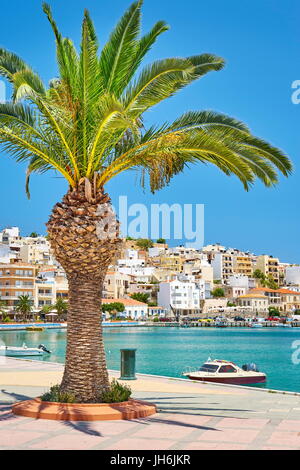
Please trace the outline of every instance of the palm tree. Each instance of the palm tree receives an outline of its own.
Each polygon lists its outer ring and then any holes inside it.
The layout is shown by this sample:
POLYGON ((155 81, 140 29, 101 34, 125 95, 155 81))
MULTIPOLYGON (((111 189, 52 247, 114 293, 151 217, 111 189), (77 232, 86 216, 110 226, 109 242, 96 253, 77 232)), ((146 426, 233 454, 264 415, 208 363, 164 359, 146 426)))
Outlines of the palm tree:
POLYGON ((1 320, 3 321, 6 316, 7 312, 5 307, 7 307, 6 303, 5 301, 0 299, 0 310, 1 320))
POLYGON ((29 195, 29 179, 31 174, 54 170, 66 178, 69 188, 62 201, 55 206, 47 226, 50 242, 56 258, 65 269, 69 284, 69 301, 66 364, 61 389, 75 395, 79 402, 96 401, 100 391, 109 389, 109 383, 102 337, 101 312, 101 296, 103 281, 108 267, 120 248, 119 226, 104 188, 107 183, 122 172, 134 169, 140 172, 142 186, 149 183, 152 193, 168 184, 173 176, 194 163, 212 163, 227 175, 236 174, 247 190, 258 177, 268 188, 278 182, 278 171, 287 176, 291 171, 292 165, 284 153, 263 140, 254 136, 245 124, 233 118, 211 111, 188 111, 172 122, 146 128, 142 117, 145 112, 209 72, 221 70, 224 66, 223 58, 208 53, 182 58, 169 58, 157 61, 140 69, 144 57, 161 34, 168 30, 167 24, 159 20, 147 34, 140 36, 140 27, 142 0, 131 5, 117 25, 100 53, 96 33, 88 11, 84 13, 80 51, 77 51, 72 41, 62 36, 54 20, 49 6, 44 4, 43 9, 52 27, 56 40, 58 76, 46 87, 37 73, 17 55, 4 49, 0 49, 0 72, 12 85, 12 101, 0 106, 0 141, 3 149, 21 162, 28 162, 26 188, 29 195))
POLYGON ((58 298, 54 306, 54 307, 56 310, 58 315, 61 316, 65 315, 67 313, 68 309, 68 303, 61 298, 58 298))
POLYGON ((31 313, 32 309, 32 300, 29 295, 22 295, 18 297, 18 301, 15 310, 23 315, 24 320, 27 320, 27 316, 31 313))

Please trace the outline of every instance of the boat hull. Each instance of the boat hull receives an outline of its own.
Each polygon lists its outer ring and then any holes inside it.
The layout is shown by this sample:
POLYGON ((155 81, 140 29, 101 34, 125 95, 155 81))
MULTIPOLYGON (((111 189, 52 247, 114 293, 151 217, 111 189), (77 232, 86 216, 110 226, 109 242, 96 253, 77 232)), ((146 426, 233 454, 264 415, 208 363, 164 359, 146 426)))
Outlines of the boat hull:
POLYGON ((29 349, 25 351, 19 351, 7 349, 7 350, 2 349, 2 351, 0 348, 0 356, 16 357, 39 356, 43 355, 43 351, 39 350, 31 350, 29 349))
POLYGON ((187 375, 188 378, 192 380, 200 381, 205 382, 210 382, 221 383, 237 385, 247 385, 261 383, 265 383, 266 381, 266 376, 264 375, 259 375, 255 377, 253 376, 249 377, 245 376, 241 377, 205 377, 197 376, 190 374, 192 375, 187 375))

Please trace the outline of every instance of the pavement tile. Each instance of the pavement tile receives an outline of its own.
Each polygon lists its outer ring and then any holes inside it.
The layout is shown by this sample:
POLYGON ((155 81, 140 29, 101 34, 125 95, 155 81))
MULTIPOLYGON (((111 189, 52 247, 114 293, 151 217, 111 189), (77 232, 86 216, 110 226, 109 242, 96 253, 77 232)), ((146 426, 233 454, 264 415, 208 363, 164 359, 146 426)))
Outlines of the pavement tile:
POLYGON ((196 414, 192 415, 175 413, 175 414, 170 415, 167 417, 163 417, 161 420, 163 421, 172 422, 175 424, 182 425, 186 424, 189 426, 195 426, 195 428, 199 426, 200 427, 206 424, 213 417, 211 416, 198 415, 196 414))
MULTIPOLYGON (((27 419, 15 415, 11 413, 10 413, 0 416, 0 428, 2 428, 5 426, 14 424, 15 425, 20 424, 27 421, 27 419)), ((0 444, 1 446, 1 441, 0 444)))
POLYGON ((255 419, 247 418, 243 419, 237 418, 223 418, 222 420, 218 422, 217 427, 220 428, 248 428, 261 429, 271 420, 265 419, 255 419))
POLYGON ((300 432, 284 431, 276 431, 274 432, 273 432, 270 438, 267 443, 267 444, 285 446, 290 446, 295 447, 300 449, 300 432))
POLYGON ((232 429, 227 429, 225 430, 216 430, 218 431, 210 430, 206 431, 202 433, 198 440, 202 441, 215 441, 219 443, 228 442, 236 443, 240 444, 247 443, 251 443, 257 436, 259 432, 258 430, 232 429))
POLYGON ((184 446, 184 450, 215 450, 218 444, 217 443, 205 442, 200 442, 194 441, 192 442, 186 443, 184 446))
POLYGON ((248 447, 245 445, 231 443, 233 444, 226 443, 218 444, 220 443, 204 442, 189 442, 191 443, 187 443, 184 447, 184 450, 244 450, 248 447))
POLYGON ((102 443, 108 439, 100 436, 96 436, 84 435, 81 434, 77 436, 65 434, 46 439, 27 447, 31 449, 54 450, 78 450, 89 449, 102 443))
POLYGON ((65 433, 71 433, 69 434, 81 432, 82 434, 86 430, 91 433, 98 433, 103 436, 114 436, 120 434, 120 435, 133 429, 139 425, 135 422, 125 421, 111 421, 103 422, 93 422, 85 423, 87 422, 80 423, 78 422, 70 424, 65 425, 64 430, 65 433))
POLYGON ((4 430, 0 430, 0 445, 3 446, 7 446, 13 448, 14 448, 19 445, 21 445, 33 440, 42 436, 42 434, 41 433, 33 432, 27 432, 25 433, 20 431, 16 431, 13 429, 6 429, 4 430))
POLYGON ((25 431, 30 430, 37 431, 45 433, 49 432, 53 432, 61 430, 62 432, 66 432, 66 428, 62 422, 53 420, 41 420, 29 419, 27 418, 26 420, 16 421, 15 425, 15 429, 19 431, 19 430, 23 430, 25 431))
POLYGON ((111 450, 163 450, 168 449, 176 444, 176 441, 167 440, 161 441, 163 440, 145 439, 130 439, 123 439, 113 444, 109 445, 104 449, 111 450))
POLYGON ((138 435, 139 438, 163 438, 161 439, 167 438, 171 436, 173 440, 174 439, 180 439, 185 437, 196 429, 192 427, 187 427, 171 425, 167 424, 156 423, 154 424, 146 425, 143 429, 139 428, 133 436, 138 435))
POLYGON ((300 420, 282 420, 278 426, 277 425, 276 430, 279 430, 298 431, 300 432, 300 420))

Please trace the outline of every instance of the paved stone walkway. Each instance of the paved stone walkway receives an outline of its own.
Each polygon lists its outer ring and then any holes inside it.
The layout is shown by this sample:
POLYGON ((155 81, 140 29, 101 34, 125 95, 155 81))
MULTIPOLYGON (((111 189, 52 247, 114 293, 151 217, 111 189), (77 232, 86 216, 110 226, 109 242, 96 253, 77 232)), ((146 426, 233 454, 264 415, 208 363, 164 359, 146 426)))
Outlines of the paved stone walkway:
POLYGON ((0 365, 0 449, 87 449, 136 450, 140 449, 167 450, 180 450, 229 449, 233 450, 256 449, 300 449, 300 396, 291 394, 273 393, 253 389, 196 383, 178 380, 138 375, 138 380, 130 383, 135 398, 146 400, 157 404, 159 413, 149 418, 130 421, 86 422, 63 422, 33 419, 14 416, 11 412, 11 403, 39 395, 52 383, 57 383, 61 375, 62 365, 10 359, 0 365), (35 384, 40 376, 40 385, 35 384))

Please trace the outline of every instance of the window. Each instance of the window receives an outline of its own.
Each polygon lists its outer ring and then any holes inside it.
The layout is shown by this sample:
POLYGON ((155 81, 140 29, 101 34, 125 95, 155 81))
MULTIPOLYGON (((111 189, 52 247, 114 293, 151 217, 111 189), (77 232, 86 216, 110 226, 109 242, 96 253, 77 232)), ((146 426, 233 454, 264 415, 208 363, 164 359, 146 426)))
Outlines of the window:
POLYGON ((220 368, 219 373, 228 373, 237 372, 235 368, 233 366, 229 365, 225 365, 220 368))
POLYGON ((217 371, 219 367, 218 365, 208 364, 204 364, 200 367, 199 371, 210 372, 215 372, 217 371))

